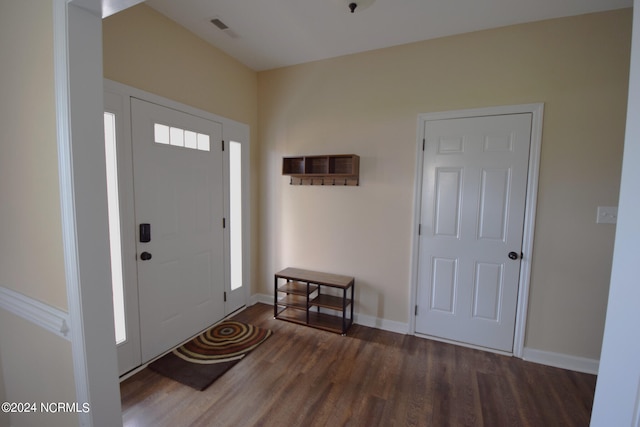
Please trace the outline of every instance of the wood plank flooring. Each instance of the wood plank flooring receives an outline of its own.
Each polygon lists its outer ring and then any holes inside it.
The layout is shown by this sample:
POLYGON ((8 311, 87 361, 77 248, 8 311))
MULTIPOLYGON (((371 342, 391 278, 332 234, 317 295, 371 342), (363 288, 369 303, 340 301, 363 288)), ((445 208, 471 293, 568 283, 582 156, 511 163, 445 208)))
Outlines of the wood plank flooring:
POLYGON ((274 319, 271 305, 257 304, 236 315, 234 319, 272 330, 275 334, 203 392, 197 391, 146 369, 122 382, 121 389, 124 426, 181 426, 276 426, 280 427, 309 426, 403 426, 588 426, 596 382, 596 376, 549 367, 495 354, 355 325, 346 337, 274 319))

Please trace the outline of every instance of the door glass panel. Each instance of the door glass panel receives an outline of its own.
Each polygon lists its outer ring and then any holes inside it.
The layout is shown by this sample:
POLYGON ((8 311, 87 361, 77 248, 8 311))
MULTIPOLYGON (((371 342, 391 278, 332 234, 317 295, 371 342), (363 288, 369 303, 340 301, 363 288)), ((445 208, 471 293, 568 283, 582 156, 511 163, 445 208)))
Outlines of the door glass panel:
POLYGON ((183 147, 184 145, 184 130, 179 128, 174 127, 170 127, 170 141, 171 145, 172 145, 183 147))
POLYGON ((171 145, 177 147, 182 147, 204 151, 210 151, 210 138, 208 134, 197 133, 197 132, 176 127, 164 125, 159 123, 154 123, 154 143, 171 145))
POLYGON ((197 149, 199 150, 206 151, 210 151, 210 140, 209 135, 205 134, 202 134, 198 133, 197 138, 197 149))
POLYGON ((197 149, 197 136, 196 132, 185 130, 184 135, 184 144, 186 148, 195 149, 197 149))
POLYGON ((117 166, 116 143, 116 129, 115 114, 104 112, 105 140, 105 149, 107 184, 108 210, 111 266, 113 298, 115 330, 116 344, 120 344, 126 340, 125 312, 124 307, 124 292, 122 266, 121 244, 120 235, 120 222, 118 192, 117 166))
POLYGON ((230 140, 229 149, 229 172, 230 222, 230 249, 231 271, 231 291, 241 287, 243 282, 242 273, 242 190, 241 147, 241 143, 230 140))
POLYGON ((155 122, 154 127, 155 142, 161 144, 170 144, 169 128, 168 126, 156 123, 155 122))

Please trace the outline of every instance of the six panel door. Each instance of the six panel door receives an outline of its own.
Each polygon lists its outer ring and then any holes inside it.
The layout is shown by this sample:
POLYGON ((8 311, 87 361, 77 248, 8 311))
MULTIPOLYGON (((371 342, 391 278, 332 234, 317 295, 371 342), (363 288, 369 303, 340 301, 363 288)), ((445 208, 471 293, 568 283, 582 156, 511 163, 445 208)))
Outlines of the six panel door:
POLYGON ((423 164, 416 322, 416 333, 507 352, 512 352, 517 302, 526 195, 532 114, 528 113, 425 121, 425 145, 423 164))

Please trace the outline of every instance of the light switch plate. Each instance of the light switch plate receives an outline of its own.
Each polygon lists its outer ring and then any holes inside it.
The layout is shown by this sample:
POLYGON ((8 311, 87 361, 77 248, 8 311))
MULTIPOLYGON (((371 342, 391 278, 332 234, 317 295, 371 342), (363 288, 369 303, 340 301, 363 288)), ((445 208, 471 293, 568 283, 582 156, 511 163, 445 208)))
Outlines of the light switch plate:
POLYGON ((596 223, 601 223, 613 224, 617 223, 617 217, 618 209, 617 207, 599 206, 597 209, 597 214, 596 223))

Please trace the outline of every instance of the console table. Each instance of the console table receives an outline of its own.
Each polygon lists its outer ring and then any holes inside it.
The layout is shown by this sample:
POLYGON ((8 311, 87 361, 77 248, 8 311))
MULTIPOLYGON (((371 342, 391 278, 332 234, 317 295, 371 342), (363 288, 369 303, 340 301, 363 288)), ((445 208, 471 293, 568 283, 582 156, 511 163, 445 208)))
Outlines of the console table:
POLYGON ((287 268, 275 274, 274 285, 274 318, 346 335, 347 331, 353 322, 354 292, 355 281, 353 277, 313 271, 295 268, 287 268))

